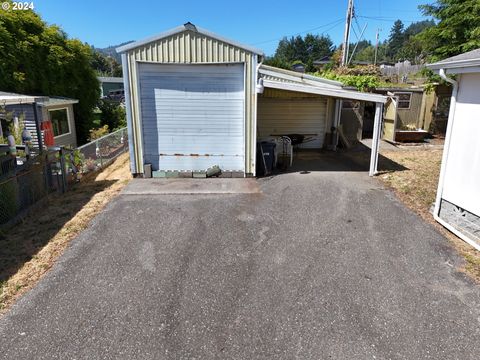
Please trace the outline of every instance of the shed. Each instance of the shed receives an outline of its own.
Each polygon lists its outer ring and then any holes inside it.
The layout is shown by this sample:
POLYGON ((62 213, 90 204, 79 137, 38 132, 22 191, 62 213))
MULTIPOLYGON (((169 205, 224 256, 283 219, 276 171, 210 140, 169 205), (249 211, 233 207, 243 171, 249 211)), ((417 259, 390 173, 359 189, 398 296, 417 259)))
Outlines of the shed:
POLYGON ((99 76, 98 79, 100 83, 100 95, 102 98, 108 96, 110 91, 121 90, 119 89, 124 89, 124 85, 123 78, 121 77, 103 77, 99 76))
POLYGON ((447 128, 441 168, 434 211, 435 220, 480 251, 480 143, 478 139, 480 132, 480 65, 480 48, 469 52, 428 65, 429 68, 435 71, 445 80, 453 84, 447 128), (451 79, 448 74, 456 75, 456 80, 451 79))
MULTIPOLYGON (((158 174, 169 172, 181 172, 192 173, 204 171, 213 165, 219 165, 222 170, 240 176, 256 176, 256 146, 259 136, 279 132, 298 131, 310 133, 316 138, 313 146, 322 147, 329 132, 338 125, 340 99, 354 99, 376 103, 376 134, 380 133, 382 105, 388 99, 382 95, 361 93, 343 89, 340 83, 304 74, 263 65, 263 52, 259 49, 230 40, 189 23, 147 39, 131 43, 117 48, 122 57, 132 173, 142 175, 147 163, 158 174)), ((373 147, 370 174, 375 173, 378 150, 378 140, 373 147)))
MULTIPOLYGON (((41 150, 43 145, 42 130, 42 123, 46 121, 51 121, 55 145, 77 147, 77 142, 75 128, 75 122, 73 109, 73 105, 79 102, 78 100, 63 97, 33 96, 11 93, 0 92, 0 106, 2 106, 5 112, 12 113, 13 116, 23 118, 24 123, 19 126, 25 126, 30 132, 32 136, 32 141, 34 149, 41 150)), ((6 124, 0 122, 0 134, 4 132, 6 124)))

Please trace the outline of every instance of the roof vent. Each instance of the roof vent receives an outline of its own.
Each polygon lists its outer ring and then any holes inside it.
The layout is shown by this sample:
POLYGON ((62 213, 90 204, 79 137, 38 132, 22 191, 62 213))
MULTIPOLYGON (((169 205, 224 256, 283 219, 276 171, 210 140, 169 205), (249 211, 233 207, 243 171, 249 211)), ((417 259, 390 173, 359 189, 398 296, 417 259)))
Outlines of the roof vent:
POLYGON ((197 29, 195 25, 190 22, 188 22, 184 24, 185 29, 188 30, 192 31, 197 32, 197 29))

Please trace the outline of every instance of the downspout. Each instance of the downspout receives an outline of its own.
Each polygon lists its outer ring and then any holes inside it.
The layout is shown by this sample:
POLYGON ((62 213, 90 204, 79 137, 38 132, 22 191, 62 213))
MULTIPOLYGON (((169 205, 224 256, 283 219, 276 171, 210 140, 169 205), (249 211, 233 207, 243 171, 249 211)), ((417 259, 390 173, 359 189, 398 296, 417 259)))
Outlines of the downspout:
POLYGON ((434 210, 434 219, 456 235, 471 244, 471 240, 467 240, 466 237, 449 224, 439 218, 440 206, 443 192, 444 180, 451 138, 453 127, 453 123, 456 107, 456 100, 458 92, 458 82, 446 76, 445 69, 439 69, 439 76, 445 81, 453 85, 450 108, 448 119, 447 128, 442 158, 441 167, 438 185, 434 210))

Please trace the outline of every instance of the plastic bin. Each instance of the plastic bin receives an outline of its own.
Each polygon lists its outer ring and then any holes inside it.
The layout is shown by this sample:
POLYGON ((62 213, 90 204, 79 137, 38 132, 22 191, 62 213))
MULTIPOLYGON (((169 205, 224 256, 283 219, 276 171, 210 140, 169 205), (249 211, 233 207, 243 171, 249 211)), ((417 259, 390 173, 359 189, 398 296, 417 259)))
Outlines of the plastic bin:
POLYGON ((272 173, 275 163, 275 153, 276 143, 263 141, 258 143, 257 142, 256 171, 257 176, 266 176, 272 173))

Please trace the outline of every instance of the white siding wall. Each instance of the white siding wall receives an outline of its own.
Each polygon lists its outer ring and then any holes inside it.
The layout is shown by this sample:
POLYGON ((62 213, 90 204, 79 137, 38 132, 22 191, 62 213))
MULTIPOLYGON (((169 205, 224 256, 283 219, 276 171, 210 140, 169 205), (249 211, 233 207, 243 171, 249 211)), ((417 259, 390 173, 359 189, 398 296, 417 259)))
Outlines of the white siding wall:
POLYGON ((479 89, 480 79, 480 73, 462 74, 460 78, 459 87, 453 125, 452 130, 444 180, 443 198, 448 201, 480 217, 480 143, 478 139, 480 132, 480 93, 479 89))

